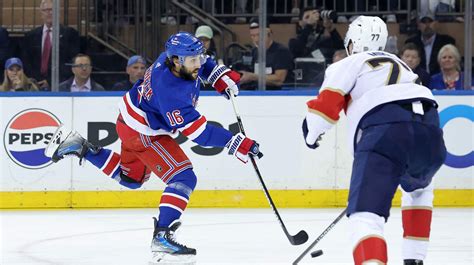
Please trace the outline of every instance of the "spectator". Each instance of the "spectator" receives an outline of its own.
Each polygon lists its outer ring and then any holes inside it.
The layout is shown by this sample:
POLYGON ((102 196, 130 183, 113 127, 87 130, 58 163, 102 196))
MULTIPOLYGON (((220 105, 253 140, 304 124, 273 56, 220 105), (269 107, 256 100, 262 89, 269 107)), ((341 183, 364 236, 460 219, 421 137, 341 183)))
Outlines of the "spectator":
POLYGON ((422 53, 421 54, 421 59, 420 66, 424 68, 431 76, 440 72, 439 65, 436 58, 437 58, 439 50, 446 44, 451 44, 455 45, 455 40, 450 36, 441 34, 437 34, 436 30, 437 26, 437 21, 435 21, 434 16, 430 13, 421 16, 418 24, 419 34, 413 37, 406 40, 405 43, 414 43, 422 53))
MULTIPOLYGON (((196 37, 201 40, 206 50, 206 54, 210 56, 213 60, 217 62, 218 61, 217 56, 215 44, 213 39, 214 33, 213 35, 213 31, 210 26, 205 25, 201 25, 196 29, 195 36, 196 37)), ((220 62, 221 65, 224 62, 220 62)))
POLYGON ((10 57, 10 50, 9 52, 10 44, 8 31, 5 28, 1 27, 0 28, 0 72, 3 72, 4 70, 4 64, 7 58, 10 57))
POLYGON ((74 76, 67 80, 63 82, 59 85, 59 91, 66 92, 82 92, 99 91, 103 91, 104 89, 101 85, 97 83, 93 80, 90 77, 92 70, 92 64, 91 60, 89 56, 84 54, 78 54, 73 58, 72 63, 72 71, 74 76))
POLYGON ((413 43, 406 43, 402 48, 400 53, 400 57, 412 70, 415 73, 419 76, 422 85, 426 87, 430 87, 430 76, 426 71, 425 69, 420 66, 420 59, 421 61, 420 51, 417 46, 413 43))
POLYGON ((113 86, 112 90, 117 91, 127 91, 131 89, 137 80, 138 81, 139 79, 143 79, 145 73, 146 67, 146 63, 145 59, 141 56, 137 55, 133 55, 135 56, 130 57, 127 63, 126 71, 128 75, 128 79, 119 82, 113 85, 113 86))
POLYGON ((7 60, 5 64, 4 77, 3 83, 1 87, 0 86, 0 91, 6 92, 11 91, 38 91, 38 87, 35 83, 35 81, 29 78, 24 74, 22 61, 18 58, 13 57, 7 60))
MULTIPOLYGON (((52 0, 42 0, 39 7, 44 25, 36 28, 25 34, 22 47, 23 57, 25 64, 25 69, 28 74, 37 80, 41 90, 50 90, 51 78, 51 70, 52 26, 52 20, 53 8, 52 0)), ((59 45, 59 80, 62 81, 71 76, 66 63, 71 61, 74 56, 79 53, 80 42, 78 32, 72 28, 61 25, 59 29, 60 40, 59 45)))
POLYGON ((321 53, 325 58, 326 64, 330 64, 335 50, 344 48, 343 41, 336 29, 331 19, 325 18, 321 22, 319 10, 313 7, 306 7, 300 15, 300 19, 298 31, 296 38, 289 39, 289 48, 294 58, 301 57, 317 57, 317 54, 321 53))
MULTIPOLYGON (((441 69, 441 72, 432 76, 430 84, 430 89, 443 90, 441 89, 452 90, 460 90, 464 89, 464 77, 460 65, 461 56, 457 48, 454 45, 448 44, 443 46, 439 52, 437 59, 441 69)), ((474 84, 474 78, 472 83, 471 88, 474 84)))
MULTIPOLYGON (((267 32, 265 45, 266 49, 266 90, 279 90, 281 87, 289 78, 293 69, 293 62, 290 51, 280 43, 274 41, 272 32, 267 22, 266 34, 267 32)), ((241 71, 242 76, 240 82, 243 89, 256 89, 258 80, 258 74, 257 76, 258 67, 256 64, 258 59, 259 29, 258 18, 255 18, 250 21, 250 36, 255 46, 252 50, 252 64, 254 67, 254 72, 241 71)))

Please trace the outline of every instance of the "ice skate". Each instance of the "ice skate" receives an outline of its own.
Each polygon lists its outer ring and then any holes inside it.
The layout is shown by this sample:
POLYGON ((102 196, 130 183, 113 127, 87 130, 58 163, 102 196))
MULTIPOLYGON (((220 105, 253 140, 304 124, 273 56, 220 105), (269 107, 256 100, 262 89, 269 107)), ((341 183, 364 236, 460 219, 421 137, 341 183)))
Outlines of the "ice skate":
POLYGON ((173 223, 170 227, 162 228, 158 227, 158 222, 156 218, 154 218, 154 226, 155 228, 151 245, 152 259, 149 264, 183 264, 190 265, 195 263, 196 250, 192 248, 189 248, 177 242, 175 236, 176 230, 181 226, 181 222, 177 221, 173 223))
POLYGON ((75 156, 79 158, 81 165, 82 160, 87 152, 90 151, 94 153, 98 153, 101 148, 90 143, 86 140, 78 133, 67 128, 62 124, 56 131, 48 145, 45 150, 45 155, 52 158, 50 159, 55 163, 62 159, 66 156, 75 156))

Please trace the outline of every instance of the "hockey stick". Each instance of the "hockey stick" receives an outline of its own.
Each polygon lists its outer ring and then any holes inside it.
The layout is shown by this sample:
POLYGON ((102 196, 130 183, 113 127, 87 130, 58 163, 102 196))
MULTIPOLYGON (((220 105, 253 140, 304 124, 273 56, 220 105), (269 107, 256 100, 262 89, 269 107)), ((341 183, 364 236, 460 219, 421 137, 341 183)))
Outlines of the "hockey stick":
MULTIPOLYGON (((251 161, 257 175, 262 186, 266 197, 278 220, 285 234, 292 245, 299 245, 305 243, 308 239, 308 234, 303 230, 299 231, 296 235, 290 235, 286 227, 283 222, 281 217, 275 205, 265 184, 262 177, 257 165, 255 159, 252 155, 248 155, 251 161)), ((237 109, 237 107, 234 98, 233 90, 227 89, 232 104, 235 115, 237 119, 239 128, 242 134, 246 135, 241 118, 237 109)))
MULTIPOLYGON (((347 209, 344 209, 344 210, 328 227, 322 232, 320 236, 313 241, 310 246, 305 249, 302 253, 293 263, 293 265, 297 265, 308 252, 323 238, 324 238, 329 231, 346 215, 347 209)), ((317 256, 322 255, 322 252, 323 251, 319 250, 315 252, 315 255, 312 254, 313 258, 317 256)))

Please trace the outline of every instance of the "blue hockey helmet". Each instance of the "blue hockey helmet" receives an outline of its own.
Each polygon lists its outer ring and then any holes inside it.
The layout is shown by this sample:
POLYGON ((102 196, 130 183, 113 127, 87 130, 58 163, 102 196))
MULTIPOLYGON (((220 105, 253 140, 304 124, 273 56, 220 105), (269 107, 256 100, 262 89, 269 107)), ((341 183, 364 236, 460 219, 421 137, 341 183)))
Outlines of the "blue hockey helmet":
POLYGON ((182 31, 178 33, 170 36, 165 45, 167 57, 171 59, 172 56, 177 56, 182 64, 184 63, 184 57, 189 56, 196 56, 205 54, 205 49, 203 43, 197 38, 193 35, 187 32, 182 31))

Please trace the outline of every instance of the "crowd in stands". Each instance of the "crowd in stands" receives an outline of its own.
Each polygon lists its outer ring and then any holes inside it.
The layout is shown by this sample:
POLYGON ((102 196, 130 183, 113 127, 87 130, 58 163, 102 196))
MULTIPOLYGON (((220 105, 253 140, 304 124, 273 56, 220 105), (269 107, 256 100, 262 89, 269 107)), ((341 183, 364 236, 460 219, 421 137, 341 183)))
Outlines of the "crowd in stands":
MULTIPOLYGON (((307 57, 314 59, 320 58, 327 65, 334 63, 333 56, 338 51, 344 51, 343 40, 333 25, 333 21, 327 18, 322 18, 318 9, 309 7, 301 12, 297 37, 289 40, 288 49, 283 45, 274 41, 272 37, 272 32, 267 22, 267 28, 266 59, 267 89, 281 89, 282 85, 290 79, 294 68, 293 62, 295 58, 307 57)), ((461 55, 455 44, 455 40, 450 36, 437 33, 437 19, 430 13, 419 16, 418 33, 414 36, 406 40, 398 55, 413 71, 419 75, 421 83, 428 88, 436 90, 464 90, 464 74, 461 68, 461 55)), ((256 65, 258 56, 256 56, 257 48, 253 47, 252 60, 253 72, 241 71, 242 77, 243 89, 255 89, 255 84, 249 87, 244 84, 255 82, 258 78, 256 74, 258 69, 256 65)), ((258 42, 258 27, 257 20, 250 22, 249 27, 250 35, 256 47, 258 42)), ((319 86, 322 82, 323 75, 315 77, 314 85, 319 86)))
MULTIPOLYGON (((306 62, 312 67, 316 65, 323 65, 322 69, 311 73, 311 86, 316 87, 322 83, 325 67, 342 59, 346 56, 342 37, 334 25, 340 18, 322 15, 320 8, 306 7, 299 12, 296 35, 286 43, 280 43, 274 40, 270 21, 267 21, 265 30, 266 38, 265 46, 266 54, 265 78, 267 90, 279 90, 294 84, 302 78, 295 69, 295 63, 306 62)), ((456 90, 463 89, 464 74, 461 67, 462 59, 453 37, 437 33, 438 18, 428 9, 425 14, 418 17, 418 33, 406 40, 398 55, 420 78, 420 82, 431 89, 442 90, 456 90)), ((17 58, 9 51, 9 35, 6 29, 0 26, 0 68, 4 73, 0 87, 0 91, 51 91, 52 13, 52 0, 42 0, 39 9, 44 24, 26 33, 20 45, 21 52, 17 58)), ((90 77, 93 72, 93 63, 91 57, 80 52, 79 34, 75 29, 61 25, 59 29, 59 91, 81 92, 98 91, 124 91, 130 89, 137 80, 143 78, 148 63, 140 54, 130 57, 124 69, 128 77, 110 87, 105 88, 90 77)), ((249 34, 252 44, 251 59, 245 68, 235 69, 241 73, 241 90, 256 90, 258 81, 258 48, 260 27, 258 17, 248 21, 249 34)), ((194 33, 204 44, 210 57, 219 63, 223 63, 222 56, 217 55, 213 30, 208 25, 200 25, 194 33)), ((292 1, 293 10, 299 10, 300 1, 292 1)), ((210 89, 209 84, 204 84, 204 89, 210 89)), ((240 1, 239 5, 244 6, 246 1, 240 1)))
MULTIPOLYGON (((53 40, 52 36, 53 14, 53 4, 52 0, 42 0, 39 6, 40 16, 44 24, 26 33, 20 44, 20 58, 11 56, 8 32, 2 27, 0 27, 0 60, 4 74, 2 78, 3 81, 0 87, 0 91, 51 91, 52 63, 52 52, 53 40)), ((76 92, 105 91, 104 87, 91 78, 93 68, 92 59, 88 55, 80 53, 80 42, 79 33, 74 29, 60 24, 59 31, 59 77, 60 83, 57 91, 68 92, 76 92)), ((126 67, 126 71, 129 76, 128 80, 118 83, 108 90, 127 90, 131 88, 133 83, 143 77, 146 64, 145 60, 139 56, 134 56, 130 58, 126 67)))

